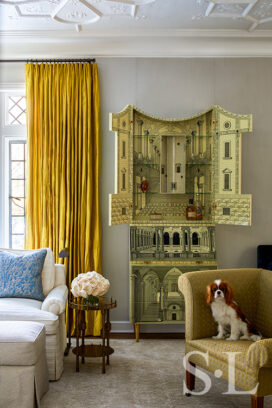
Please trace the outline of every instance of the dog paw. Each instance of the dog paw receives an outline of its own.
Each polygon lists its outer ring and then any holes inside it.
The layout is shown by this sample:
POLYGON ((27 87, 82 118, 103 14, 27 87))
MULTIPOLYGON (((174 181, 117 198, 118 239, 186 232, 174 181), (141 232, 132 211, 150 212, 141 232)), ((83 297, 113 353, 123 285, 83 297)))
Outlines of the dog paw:
POLYGON ((216 339, 223 339, 224 337, 220 335, 216 335, 218 336, 214 336, 211 338, 216 339))
POLYGON ((240 337, 240 340, 250 340, 250 337, 246 335, 244 335, 240 337))
POLYGON ((262 337, 258 335, 251 335, 248 339, 253 341, 257 341, 262 339, 262 337))
POLYGON ((239 339, 236 335, 236 338, 235 336, 231 336, 225 340, 230 341, 235 341, 239 339))

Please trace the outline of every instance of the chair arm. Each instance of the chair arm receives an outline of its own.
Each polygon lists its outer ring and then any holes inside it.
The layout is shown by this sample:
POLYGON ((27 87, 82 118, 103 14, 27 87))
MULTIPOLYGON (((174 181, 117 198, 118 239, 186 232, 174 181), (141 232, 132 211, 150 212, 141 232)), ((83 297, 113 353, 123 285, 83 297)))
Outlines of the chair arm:
POLYGON ((272 339, 270 338, 271 339, 266 339, 260 340, 252 344, 249 348, 246 355, 246 363, 249 367, 253 368, 258 369, 262 367, 272 367, 272 339))
POLYGON ((64 312, 66 308, 66 304, 68 293, 68 289, 66 285, 61 285, 52 289, 48 294, 42 304, 42 305, 41 309, 52 313, 56 315, 59 315, 64 312))
POLYGON ((55 264, 55 283, 54 287, 56 287, 62 285, 66 285, 66 270, 65 265, 61 264, 55 264))

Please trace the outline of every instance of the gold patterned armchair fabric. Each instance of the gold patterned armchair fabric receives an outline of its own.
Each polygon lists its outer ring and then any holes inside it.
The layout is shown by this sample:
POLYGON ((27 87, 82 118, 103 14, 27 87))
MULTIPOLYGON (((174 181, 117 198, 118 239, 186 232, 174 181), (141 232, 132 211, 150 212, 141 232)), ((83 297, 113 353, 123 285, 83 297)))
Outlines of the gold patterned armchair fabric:
MULTIPOLYGON (((217 370, 222 370, 222 378, 229 380, 229 366, 230 362, 228 352, 240 353, 235 355, 235 386, 247 391, 255 390, 251 397, 252 407, 257 408, 263 407, 263 397, 272 394, 272 272, 267 270, 249 268, 245 269, 213 270, 186 273, 179 278, 179 288, 185 297, 185 330, 186 336, 185 353, 196 352, 209 353, 208 366, 203 356, 197 353, 191 355, 188 360, 192 366, 199 366, 213 373, 217 370), (213 319, 210 306, 205 303, 206 286, 216 279, 227 280, 231 285, 234 291, 235 299, 248 319, 262 334, 264 338, 256 342, 244 340, 235 341, 217 340, 212 338, 217 332, 217 325, 213 319)), ((194 376, 186 372, 187 388, 192 391, 194 387, 194 376)))

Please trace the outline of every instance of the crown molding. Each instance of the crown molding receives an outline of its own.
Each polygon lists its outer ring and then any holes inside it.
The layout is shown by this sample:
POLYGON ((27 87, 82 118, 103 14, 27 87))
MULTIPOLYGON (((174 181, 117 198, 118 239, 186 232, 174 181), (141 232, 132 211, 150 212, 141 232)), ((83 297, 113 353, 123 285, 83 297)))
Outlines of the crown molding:
POLYGON ((70 30, 4 30, 6 31, 0 30, 0 39, 22 41, 25 39, 54 39, 69 38, 70 40, 77 41, 84 38, 103 38, 116 37, 137 38, 148 37, 152 38, 157 37, 198 37, 231 38, 235 37, 242 38, 272 38, 272 30, 261 30, 261 29, 251 32, 244 30, 230 29, 226 30, 222 29, 144 29, 94 29, 88 30, 86 29, 76 33, 70 30))
POLYGON ((25 93, 25 84, 23 83, 0 83, 0 93, 3 92, 11 92, 24 91, 25 93))
POLYGON ((0 31, 0 59, 19 58, 40 58, 85 57, 89 56, 96 57, 157 57, 161 58, 224 57, 272 57, 272 30, 257 30, 250 32, 243 30, 179 30, 173 29, 146 30, 87 30, 77 33, 70 30, 48 31, 0 31))

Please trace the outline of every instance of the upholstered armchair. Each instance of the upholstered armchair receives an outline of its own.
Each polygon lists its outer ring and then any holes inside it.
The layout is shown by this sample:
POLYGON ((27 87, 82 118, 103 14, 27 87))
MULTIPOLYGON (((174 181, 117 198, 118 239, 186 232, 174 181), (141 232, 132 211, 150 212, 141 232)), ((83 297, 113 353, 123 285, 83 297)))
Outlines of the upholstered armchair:
POLYGON ((217 369, 220 376, 230 382, 229 367, 235 372, 234 386, 251 393, 251 408, 262 408, 264 403, 264 396, 272 394, 272 271, 260 269, 233 269, 231 270, 212 270, 186 273, 179 278, 178 286, 185 298, 185 331, 186 335, 185 348, 185 353, 188 357, 188 363, 186 373, 186 380, 188 392, 194 390, 195 376, 194 367, 199 366, 214 374, 217 369), (234 341, 218 340, 211 337, 217 334, 217 326, 212 316, 210 306, 206 304, 205 299, 206 286, 216 279, 228 280, 234 291, 235 299, 246 316, 262 334, 264 338, 256 342, 244 340, 234 341), (229 358, 228 352, 236 352, 235 360, 231 362, 229 358), (198 353, 208 353, 208 360, 198 353))
MULTIPOLYGON (((66 274, 65 265, 55 264, 54 253, 48 248, 44 262, 42 272, 42 288, 45 299, 42 301, 26 298, 12 297, 6 298, 0 297, 0 321, 36 321, 44 324, 46 332, 46 353, 49 375, 49 380, 58 380, 62 374, 63 366, 64 350, 66 346, 66 332, 65 315, 68 290, 66 284, 66 274)), ((2 249, 18 255, 23 255, 34 251, 20 250, 2 249)))

